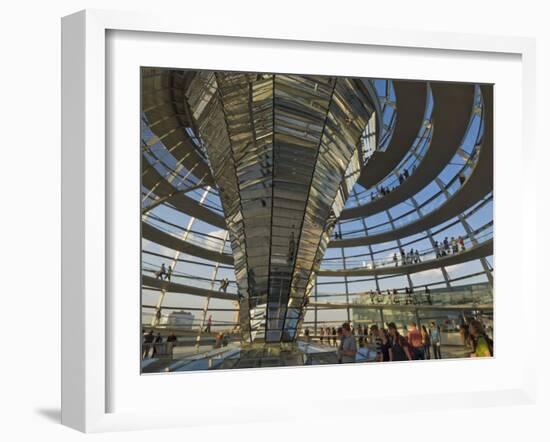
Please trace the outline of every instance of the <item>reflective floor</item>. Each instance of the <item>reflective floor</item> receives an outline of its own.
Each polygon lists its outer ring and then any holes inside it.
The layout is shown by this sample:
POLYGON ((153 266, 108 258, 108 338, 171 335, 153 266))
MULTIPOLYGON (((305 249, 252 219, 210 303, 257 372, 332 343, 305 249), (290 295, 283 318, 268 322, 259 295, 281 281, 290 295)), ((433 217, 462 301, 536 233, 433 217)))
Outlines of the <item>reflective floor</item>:
MULTIPOLYGON (((219 348, 212 346, 201 346, 200 351, 197 352, 194 346, 178 346, 173 349, 173 356, 162 354, 158 356, 144 358, 141 365, 143 374, 188 371, 248 368, 258 368, 338 364, 338 347, 317 341, 308 343, 300 340, 295 343, 279 345, 267 344, 255 344, 242 347, 237 343, 230 343, 219 348)), ((468 358, 471 350, 467 347, 458 343, 461 337, 452 335, 446 339, 457 343, 441 345, 442 359, 468 358)), ((376 353, 374 345, 369 344, 358 348, 355 363, 371 363, 376 362, 376 353)), ((433 360, 433 354, 430 350, 430 356, 433 360)))

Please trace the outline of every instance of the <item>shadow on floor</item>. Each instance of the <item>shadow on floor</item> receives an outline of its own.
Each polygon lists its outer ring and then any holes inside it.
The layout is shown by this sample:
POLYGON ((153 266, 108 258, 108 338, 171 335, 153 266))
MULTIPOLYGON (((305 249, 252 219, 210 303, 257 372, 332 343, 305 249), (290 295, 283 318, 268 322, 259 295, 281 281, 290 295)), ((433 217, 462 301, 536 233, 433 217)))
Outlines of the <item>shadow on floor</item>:
POLYGON ((61 410, 57 408, 38 408, 40 409, 35 409, 35 412, 48 420, 49 420, 55 423, 61 423, 61 410))

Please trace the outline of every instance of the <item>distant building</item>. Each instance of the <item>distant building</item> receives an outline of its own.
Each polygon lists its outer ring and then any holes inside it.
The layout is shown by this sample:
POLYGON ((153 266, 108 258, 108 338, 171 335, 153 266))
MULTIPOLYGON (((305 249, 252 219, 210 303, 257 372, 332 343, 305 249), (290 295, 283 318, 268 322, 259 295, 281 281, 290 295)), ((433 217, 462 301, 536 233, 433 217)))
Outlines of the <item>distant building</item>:
POLYGON ((194 315, 189 312, 182 310, 174 311, 168 314, 163 316, 160 321, 161 325, 175 326, 180 329, 187 330, 191 330, 194 319, 194 315))

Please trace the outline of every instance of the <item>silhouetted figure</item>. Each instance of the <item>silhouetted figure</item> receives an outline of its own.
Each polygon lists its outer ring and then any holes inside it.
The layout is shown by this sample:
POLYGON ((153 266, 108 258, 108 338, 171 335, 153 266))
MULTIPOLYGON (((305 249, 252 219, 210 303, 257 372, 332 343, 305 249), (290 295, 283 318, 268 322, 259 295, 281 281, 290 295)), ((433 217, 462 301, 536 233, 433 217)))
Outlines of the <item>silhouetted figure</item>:
POLYGON ((166 268, 164 263, 162 263, 160 270, 155 273, 156 279, 163 279, 166 274, 166 268))
POLYGON ((228 278, 225 278, 221 281, 220 286, 220 291, 226 292, 229 284, 228 278))
POLYGON ((163 339, 159 331, 157 334, 157 335, 154 340, 153 346, 153 350, 152 357, 156 356, 158 352, 158 346, 163 343, 163 339))
POLYGON ((466 250, 465 247, 464 238, 461 236, 459 236, 457 241, 460 247, 460 252, 464 252, 466 250))
POLYGON ((144 359, 149 356, 148 355, 153 344, 154 339, 153 330, 151 330, 146 334, 145 334, 143 338, 142 353, 142 359, 144 359))
POLYGON ((209 333, 211 332, 212 320, 212 315, 209 315, 208 319, 207 324, 204 331, 205 333, 209 333))

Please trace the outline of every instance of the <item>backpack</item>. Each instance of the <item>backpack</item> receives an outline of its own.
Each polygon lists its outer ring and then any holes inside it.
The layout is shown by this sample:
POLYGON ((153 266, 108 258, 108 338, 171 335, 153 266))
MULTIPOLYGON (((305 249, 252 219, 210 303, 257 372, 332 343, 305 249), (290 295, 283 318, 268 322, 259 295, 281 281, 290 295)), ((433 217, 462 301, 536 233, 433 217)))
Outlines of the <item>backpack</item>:
MULTIPOLYGON (((482 334, 481 337, 486 341, 489 351, 491 357, 495 356, 494 355, 493 352, 493 340, 486 335, 487 334, 482 334)), ((474 342, 475 346, 477 346, 477 338, 474 342)))

